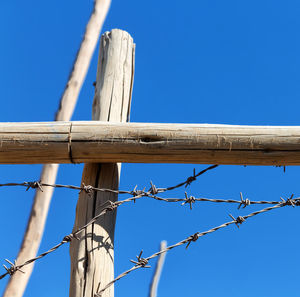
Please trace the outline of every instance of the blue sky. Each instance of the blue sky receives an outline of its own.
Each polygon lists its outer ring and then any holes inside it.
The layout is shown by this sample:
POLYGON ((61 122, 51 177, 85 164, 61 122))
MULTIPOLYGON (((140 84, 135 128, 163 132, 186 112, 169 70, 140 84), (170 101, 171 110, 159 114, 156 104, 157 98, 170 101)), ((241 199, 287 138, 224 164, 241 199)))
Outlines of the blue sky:
MULTIPOLYGON (((131 121, 138 122, 208 123, 261 125, 299 125, 300 67, 299 13, 300 5, 299 1, 220 1, 163 1, 113 0, 103 31, 119 28, 128 31, 134 38, 136 45, 136 68, 131 116, 131 121)), ((297 208, 284 208, 248 220, 238 229, 232 226, 205 237, 190 245, 189 249, 179 248, 168 253, 157 296, 252 296, 300 296, 299 287, 294 280, 299 275, 300 259, 298 249, 300 242, 298 234, 300 225, 297 208)), ((1 35, 0 70, 1 121, 52 121, 93 5, 92 1, 11 1, 0 1, 0 29, 1 35)), ((197 203, 191 212, 189 207, 146 200, 118 208, 115 247, 116 275, 132 266, 129 261, 143 248, 145 256, 154 253, 163 239, 172 244, 198 231, 203 231, 229 220, 228 213, 244 215, 260 208, 251 206, 239 212, 234 205, 197 203)), ((274 200, 294 194, 299 197, 298 167, 287 167, 284 174, 282 168, 251 166, 221 166, 202 177, 187 190, 189 194, 197 196, 239 199, 239 191, 252 200, 274 200)), ((23 188, 0 188, 2 204, 0 220, 2 236, 0 258, 3 263, 5 258, 13 260, 17 254, 26 225, 34 193, 23 188)), ((64 245, 56 252, 37 262, 25 296, 67 296, 69 284, 69 263, 68 246, 64 245)), ((131 189, 137 184, 141 189, 152 180, 158 187, 172 185, 191 175, 193 168, 200 171, 206 165, 150 164, 123 164, 120 189, 131 189)), ((77 191, 57 189, 52 202, 40 252, 51 247, 72 230, 77 197, 77 191)), ((153 269, 141 269, 120 280, 116 286, 116 296, 146 296, 153 269)), ((93 95, 93 82, 96 76, 97 52, 94 56, 72 120, 90 120, 93 95)), ((0 183, 39 180, 41 165, 0 165, 0 183)), ((56 182, 80 185, 82 165, 62 165, 56 182)), ((184 197, 184 189, 170 193, 169 197, 184 197)), ((0 281, 0 292, 4 290, 7 279, 0 281)))

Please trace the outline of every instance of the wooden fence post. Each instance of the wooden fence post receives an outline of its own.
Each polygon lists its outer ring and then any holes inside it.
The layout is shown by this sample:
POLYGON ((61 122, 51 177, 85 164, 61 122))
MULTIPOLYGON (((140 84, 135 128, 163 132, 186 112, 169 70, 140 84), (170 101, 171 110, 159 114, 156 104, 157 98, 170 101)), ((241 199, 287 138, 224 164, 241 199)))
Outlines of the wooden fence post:
MULTIPOLYGON (((63 94, 55 117, 55 121, 68 121, 71 119, 76 103, 93 55, 97 43, 98 37, 110 6, 110 0, 96 0, 94 4, 94 8, 90 18, 82 41, 69 78, 63 94)), ((28 259, 36 256, 43 234, 48 212, 54 189, 52 188, 45 188, 43 192, 36 190, 32 207, 26 230, 24 235, 22 244, 17 257, 17 263, 22 263, 28 259)), ((23 296, 25 290, 33 269, 34 263, 23 268, 24 273, 17 273, 12 275, 6 287, 3 297, 19 297, 23 296)), ((43 166, 40 179, 43 182, 51 184, 55 183, 58 170, 60 164, 47 164, 43 166)))
MULTIPOLYGON (((105 33, 101 38, 95 94, 93 105, 92 119, 95 120, 119 122, 125 122, 129 120, 131 97, 133 83, 135 46, 131 37, 128 33, 120 30, 115 29, 110 32, 105 33)), ((98 221, 88 227, 80 235, 79 240, 73 240, 70 246, 71 266, 70 297, 93 297, 100 285, 100 288, 113 279, 114 275, 114 229, 115 223, 116 209, 98 219, 98 221)), ((93 193, 82 191, 79 195, 76 211, 76 217, 74 226, 74 230, 85 224, 98 213, 100 212, 103 204, 118 200, 117 195, 112 193, 105 193, 101 192, 93 193)), ((86 164, 83 171, 82 179, 82 183, 86 185, 91 185, 95 187, 118 189, 120 170, 120 164, 86 164)), ((103 297, 114 297, 114 289, 112 285, 103 295, 103 297)))

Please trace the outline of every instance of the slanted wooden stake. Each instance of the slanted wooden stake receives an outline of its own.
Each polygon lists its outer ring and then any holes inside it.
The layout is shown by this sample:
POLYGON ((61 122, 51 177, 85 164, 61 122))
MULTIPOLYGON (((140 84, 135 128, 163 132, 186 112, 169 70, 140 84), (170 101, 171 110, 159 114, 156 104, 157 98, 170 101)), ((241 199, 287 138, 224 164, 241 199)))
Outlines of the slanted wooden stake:
MULTIPOLYGON (((128 33, 120 30, 113 30, 104 34, 101 39, 95 95, 93 105, 93 110, 92 119, 95 120, 119 122, 126 122, 129 118, 130 105, 133 81, 134 65, 134 55, 135 47, 132 39, 128 33)), ((113 211, 101 217, 95 224, 86 228, 86 230, 80 234, 79 240, 73 240, 70 245, 71 267, 70 297, 93 297, 97 290, 113 279, 114 275, 114 231, 116 211, 113 211)), ((118 189, 120 170, 120 164, 92 164, 85 164, 82 177, 82 183, 96 187, 118 189)), ((93 217, 100 212, 103 204, 107 205, 111 201, 117 201, 117 195, 110 193, 88 193, 84 191, 80 193, 76 211, 76 216, 74 229, 84 225, 93 217)), ((111 287, 101 297, 114 297, 114 288, 111 287)))
MULTIPOLYGON (((95 49, 101 29, 109 9, 111 0, 95 0, 93 11, 87 25, 86 30, 73 66, 72 71, 60 102, 60 105, 56 114, 55 121, 68 121, 71 119, 75 106, 95 49)), ((21 263, 36 256, 42 237, 50 204, 54 189, 50 187, 44 188, 43 192, 37 189, 35 193, 34 199, 23 240, 16 262, 21 263)), ((3 294, 3 297, 19 297, 23 296, 25 290, 35 263, 33 263, 22 268, 25 273, 16 273, 12 275, 3 294)), ((40 179, 43 182, 51 184, 55 182, 59 166, 58 164, 48 164, 43 166, 40 179)))

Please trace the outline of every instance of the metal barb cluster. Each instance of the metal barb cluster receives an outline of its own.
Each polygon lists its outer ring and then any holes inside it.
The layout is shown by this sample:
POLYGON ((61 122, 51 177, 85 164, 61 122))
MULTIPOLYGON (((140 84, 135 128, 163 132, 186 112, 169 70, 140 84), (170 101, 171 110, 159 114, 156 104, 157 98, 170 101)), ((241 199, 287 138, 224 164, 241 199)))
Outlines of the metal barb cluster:
POLYGON ((159 193, 159 191, 156 186, 151 182, 153 181, 150 181, 151 187, 148 192, 152 195, 155 195, 159 193))
POLYGON ((42 189, 41 181, 36 181, 32 182, 24 182, 25 186, 27 186, 26 192, 27 191, 31 188, 35 189, 37 188, 41 191, 43 192, 43 187, 42 189))
POLYGON ((290 205, 294 207, 299 205, 299 199, 298 201, 294 201, 293 198, 294 194, 293 194, 288 198, 286 200, 281 197, 279 198, 281 199, 283 204, 286 205, 290 205))
POLYGON ((71 234, 64 236, 63 240, 61 241, 65 243, 70 242, 75 238, 77 240, 79 240, 78 236, 76 234, 72 233, 71 234))
MULTIPOLYGON (((243 222, 247 219, 269 211, 279 208, 287 206, 292 205, 292 203, 288 204, 280 202, 277 202, 277 204, 271 207, 268 207, 258 211, 256 211, 245 216, 239 216, 235 219, 231 214, 229 215, 233 221, 226 222, 218 226, 214 227, 207 231, 201 232, 197 232, 193 234, 179 242, 165 248, 164 250, 157 252, 146 258, 142 258, 144 260, 148 261, 158 256, 162 253, 164 253, 172 249, 180 246, 186 244, 187 249, 191 243, 197 241, 201 237, 215 232, 220 229, 230 226, 232 224, 236 224, 238 228, 243 222)), ((141 260, 141 253, 138 257, 138 261, 130 260, 136 265, 122 273, 109 283, 103 288, 93 296, 100 296, 108 288, 117 281, 129 274, 131 272, 139 268, 144 267, 138 262, 140 257, 141 260)), ((300 201, 295 199, 291 199, 291 202, 300 201)))
POLYGON ((243 195, 241 191, 240 194, 240 198, 241 202, 238 207, 239 210, 240 208, 243 204, 243 208, 244 208, 249 205, 251 205, 251 202, 248 198, 244 199, 243 200, 243 195))
POLYGON ((10 264, 10 265, 9 269, 6 265, 3 264, 3 266, 9 275, 11 276, 17 271, 21 271, 19 272, 26 273, 23 271, 17 266, 16 261, 15 259, 13 264, 10 260, 6 259, 4 260, 10 264))
POLYGON ((201 233, 197 232, 196 233, 190 236, 190 240, 189 240, 187 245, 186 246, 186 250, 188 248, 192 241, 193 242, 194 242, 198 240, 200 236, 198 235, 201 233))
POLYGON ((281 201, 250 201, 248 198, 244 200, 242 193, 240 193, 240 200, 224 199, 219 199, 197 198, 193 196, 189 196, 185 191, 185 198, 164 198, 156 196, 158 193, 162 193, 184 186, 190 185, 196 178, 209 170, 216 168, 218 165, 213 165, 203 170, 196 174, 194 169, 194 174, 183 182, 167 188, 158 188, 150 181, 151 186, 148 191, 142 190, 137 190, 137 186, 135 186, 134 190, 128 191, 97 188, 92 186, 83 184, 81 187, 69 185, 61 185, 49 184, 38 182, 31 182, 0 184, 0 186, 24 186, 28 188, 36 188, 43 191, 42 186, 73 189, 81 191, 80 192, 84 191, 90 195, 93 191, 97 191, 131 195, 132 197, 119 201, 113 202, 109 201, 109 205, 102 205, 102 210, 86 224, 70 234, 65 236, 62 241, 47 251, 34 258, 28 260, 20 265, 16 265, 16 262, 13 263, 8 260, 5 260, 12 266, 8 268, 4 265, 7 273, 0 275, 0 279, 4 278, 7 275, 12 275, 17 271, 21 271, 20 268, 42 258, 58 249, 62 245, 66 243, 71 242, 74 238, 78 240, 78 234, 88 226, 96 222, 99 217, 125 203, 134 201, 143 197, 148 197, 159 201, 170 202, 183 202, 182 205, 189 204, 191 210, 193 203, 202 201, 224 203, 235 203, 239 204, 238 209, 242 206, 245 207, 252 204, 271 204, 275 205, 253 212, 248 215, 235 218, 230 214, 233 221, 230 221, 204 232, 197 232, 177 243, 168 247, 161 251, 157 252, 146 258, 142 258, 142 250, 137 258, 137 261, 129 260, 136 265, 121 274, 99 291, 99 287, 95 296, 100 296, 109 287, 114 283, 136 269, 150 267, 148 264, 149 260, 158 256, 162 253, 166 252, 172 249, 186 244, 187 249, 191 243, 196 241, 203 236, 214 232, 229 225, 234 224, 238 227, 248 218, 279 208, 287 206, 300 206, 300 198, 293 198, 293 195, 286 199, 281 198, 281 201))
POLYGON ((185 198, 186 196, 185 200, 186 201, 181 204, 184 205, 188 203, 190 206, 190 210, 192 210, 192 204, 195 203, 196 199, 194 196, 189 196, 188 197, 187 192, 185 192, 185 198))
POLYGON ((129 261, 133 263, 137 266, 139 266, 145 268, 149 268, 152 266, 148 265, 146 264, 148 264, 148 260, 145 258, 140 257, 142 256, 143 251, 142 249, 140 253, 137 257, 136 255, 137 261, 133 260, 131 260, 129 261))
POLYGON ((185 188, 191 184, 192 182, 196 180, 197 176, 196 175, 195 169, 194 167, 193 174, 193 175, 187 178, 185 188))
POLYGON ((79 192, 80 194, 83 190, 84 191, 91 196, 94 190, 94 188, 90 185, 85 185, 83 182, 82 185, 82 190, 81 188, 79 192))
POLYGON ((239 217, 235 218, 230 214, 228 215, 231 217, 238 228, 241 227, 238 225, 241 225, 245 220, 246 219, 242 216, 237 216, 239 217))
MULTIPOLYGON (((72 185, 51 184, 43 183, 40 181, 33 181, 35 182, 10 183, 0 184, 0 187, 7 186, 22 186, 26 187, 26 191, 31 188, 36 189, 43 191, 43 186, 49 187, 60 188, 64 188, 78 190, 81 192, 84 191, 90 195, 94 191, 107 192, 121 194, 128 194, 133 196, 121 201, 113 202, 109 201, 109 205, 107 206, 103 205, 101 212, 94 217, 86 224, 82 226, 72 233, 67 235, 63 238, 61 242, 51 248, 47 251, 42 253, 36 257, 30 259, 20 265, 14 264, 8 260, 5 260, 12 266, 8 268, 4 265, 5 270, 6 268, 6 273, 0 275, 0 279, 4 278, 7 275, 11 275, 17 271, 21 271, 20 268, 42 258, 58 249, 61 246, 66 243, 71 242, 74 238, 78 240, 79 239, 77 235, 90 225, 96 222, 97 219, 108 211, 112 211, 121 205, 127 202, 135 201, 137 199, 144 197, 149 197, 159 201, 172 202, 174 201, 168 199, 155 196, 157 193, 169 191, 182 186, 186 184, 186 181, 171 187, 165 188, 158 188, 150 181, 151 187, 149 191, 145 193, 145 188, 142 190, 137 190, 137 186, 131 191, 116 190, 110 189, 98 188, 88 185, 83 184, 80 187, 72 185)), ((141 253, 138 259, 139 267, 146 267, 147 263, 144 261, 148 261, 150 259, 141 258, 141 253)), ((197 177, 203 174, 209 170, 213 169, 217 167, 217 165, 213 165, 208 167, 200 172, 193 176, 197 177)), ((176 201, 183 201, 186 199, 176 199, 176 201)))

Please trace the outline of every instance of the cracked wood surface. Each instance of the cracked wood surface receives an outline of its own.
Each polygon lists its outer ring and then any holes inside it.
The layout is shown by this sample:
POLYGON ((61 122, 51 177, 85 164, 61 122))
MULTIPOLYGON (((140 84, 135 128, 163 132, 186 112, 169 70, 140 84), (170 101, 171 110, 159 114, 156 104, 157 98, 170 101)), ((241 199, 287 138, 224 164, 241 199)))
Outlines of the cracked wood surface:
MULTIPOLYGON (((120 30, 113 30, 104 34, 101 39, 95 94, 93 105, 92 119, 104 121, 125 122, 129 117, 132 88, 133 83, 134 61, 134 55, 135 47, 132 39, 128 33, 120 30)), ((70 297, 92 297, 100 287, 110 281, 114 278, 114 229, 115 225, 116 211, 104 215, 95 223, 89 226, 80 235, 79 241, 73 240, 70 245, 71 266, 70 297)), ((121 165, 116 163, 106 164, 91 163, 84 166, 82 178, 82 183, 98 187, 102 187, 114 189, 118 189, 119 180, 121 165)), ((97 192, 91 197, 84 191, 80 193, 76 211, 76 217, 74 226, 74 230, 85 224, 98 213, 100 212, 103 205, 108 201, 117 201, 117 194, 109 193, 97 192)), ((113 286, 103 293, 103 297, 114 297, 114 289, 113 286)), ((76 127, 72 124, 72 134, 68 137, 68 141, 72 144, 74 140, 76 127)), ((73 145, 70 151, 74 156, 73 145)))
MULTIPOLYGON (((55 121, 68 121, 71 119, 75 106, 95 49, 101 29, 110 5, 111 0, 95 0, 93 11, 86 27, 85 33, 75 60, 66 86, 61 99, 60 104, 55 117, 55 121)), ((28 221, 27 226, 17 258, 17 263, 22 263, 28 259, 36 256, 42 237, 47 216, 54 189, 49 187, 42 192, 38 190, 35 193, 30 215, 28 221)), ((4 292, 3 297, 19 297, 23 296, 25 290, 33 269, 34 263, 23 268, 25 273, 17 273, 11 276, 4 292)), ((47 164, 43 166, 40 179, 43 182, 51 184, 55 183, 59 165, 57 164, 47 164)))
MULTIPOLYGON (((162 124, 140 123, 124 123, 92 121, 88 122, 33 123, 0 123, 0 163, 6 164, 27 163, 58 163, 83 162, 87 163, 100 162, 167 163, 239 164, 244 165, 300 165, 300 127, 294 126, 286 127, 213 125, 205 124, 162 124)), ((101 112, 106 117, 112 118, 112 114, 101 112)), ((126 114, 126 110, 123 104, 123 110, 119 113, 126 114)), ((125 121, 126 116, 122 116, 125 121)))

